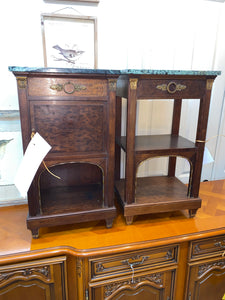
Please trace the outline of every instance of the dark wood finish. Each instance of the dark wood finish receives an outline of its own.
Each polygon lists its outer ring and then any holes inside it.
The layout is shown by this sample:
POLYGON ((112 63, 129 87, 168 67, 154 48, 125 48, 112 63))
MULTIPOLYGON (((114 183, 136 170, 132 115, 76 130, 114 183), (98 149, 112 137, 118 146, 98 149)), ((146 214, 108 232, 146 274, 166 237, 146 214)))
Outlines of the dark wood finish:
POLYGON ((119 178, 119 171, 117 171, 116 182, 115 187, 126 218, 127 224, 131 224, 133 220, 133 216, 143 214, 170 211, 180 209, 188 209, 190 217, 193 217, 201 206, 201 200, 199 197, 199 188, 204 150, 211 93, 212 86, 215 76, 187 75, 133 75, 123 75, 119 77, 117 87, 117 106, 122 97, 127 98, 127 119, 126 136, 121 138, 121 107, 118 108, 116 120, 119 124, 116 130, 116 147, 117 151, 116 160, 116 165, 119 166, 120 160, 119 147, 126 153, 125 172, 125 180, 119 178), (174 99, 174 106, 171 133, 171 135, 135 136, 136 112, 136 104, 138 99, 174 99), (200 99, 200 104, 197 131, 195 144, 183 137, 179 136, 179 131, 181 112, 182 98, 189 99, 200 99), (136 179, 139 164, 148 159, 161 156, 165 156, 169 157, 168 177, 163 179, 163 185, 160 178, 136 179), (179 156, 185 158, 190 164, 190 171, 189 182, 187 192, 180 196, 180 188, 174 185, 175 180, 176 158, 179 156), (174 190, 171 192, 171 182, 174 190))
MULTIPOLYGON (((172 123, 172 127, 171 132, 172 136, 176 135, 177 137, 179 134, 180 121, 182 104, 182 99, 174 99, 173 117, 172 123)), ((168 176, 173 177, 171 176, 175 176, 176 164, 176 157, 170 157, 169 159, 168 172, 168 176)))
MULTIPOLYGON (((205 83, 205 78, 199 78, 201 79, 194 78, 194 76, 190 79, 184 76, 179 76, 172 75, 170 76, 166 75, 166 76, 162 75, 161 78, 155 78, 161 76, 150 76, 151 80, 148 78, 140 80, 138 84, 138 88, 137 95, 138 99, 174 99, 174 96, 179 99, 186 99, 190 98, 190 93, 193 99, 198 99, 204 97, 205 83), (168 86, 171 82, 175 82, 178 85, 184 85, 187 87, 183 90, 177 91, 174 93, 170 93, 166 91, 158 89, 157 86, 164 85, 168 86), (164 97, 166 93, 166 98, 164 97), (181 79, 179 78, 184 77, 181 79)), ((172 91, 172 86, 171 89, 172 91)))
POLYGON ((38 237, 38 231, 39 227, 52 226, 105 219, 107 227, 111 227, 116 214, 116 209, 114 205, 114 167, 115 145, 115 117, 116 95, 116 81, 117 75, 86 73, 68 73, 63 70, 52 70, 44 72, 13 72, 17 76, 24 152, 30 140, 32 132, 37 132, 53 147, 45 158, 45 164, 52 173, 62 177, 58 179, 48 173, 42 164, 38 170, 28 192, 29 214, 27 220, 27 226, 32 232, 34 237, 38 237))
MULTIPOLYGON (((117 139, 120 139, 121 137, 121 120, 122 106, 122 102, 120 97, 118 95, 116 98, 116 123, 115 132, 117 139)), ((115 145, 115 180, 119 180, 120 178, 120 168, 121 154, 121 150, 120 146, 117 141, 117 143, 115 145)))
MULTIPOLYGON (((202 206, 198 211, 195 218, 188 218, 186 211, 155 214, 150 219, 146 216, 137 216, 135 222, 127 227, 121 214, 115 219, 113 228, 106 230, 104 222, 98 221, 80 224, 66 225, 55 228, 50 227, 40 228, 41 234, 39 239, 32 239, 30 231, 26 227, 24 220, 28 210, 27 206, 0 207, 0 294, 12 290, 15 286, 15 292, 10 299, 19 299, 19 295, 26 299, 57 299, 52 296, 56 292, 59 299, 78 300, 129 299, 144 300, 142 299, 189 300, 222 299, 225 292, 224 262, 225 232, 225 180, 201 183, 200 196, 202 200, 202 206), (46 268, 50 267, 51 273, 51 280, 45 278, 46 268), (63 291, 69 298, 62 298, 63 291), (8 278, 9 271, 12 277, 8 278), (50 289, 50 295, 46 294, 50 289)), ((8 299, 5 293, 3 299, 8 299)))
MULTIPOLYGON (((196 147, 194 143, 180 136, 172 135, 146 135, 144 136, 136 136, 135 139, 135 153, 154 153, 156 157, 157 156, 159 151, 161 154, 163 150, 166 154, 171 151, 177 151, 177 153, 188 150, 193 152, 194 151, 196 147)), ((121 137, 121 139, 119 142, 120 145, 125 152, 127 152, 126 145, 126 137, 121 137)))

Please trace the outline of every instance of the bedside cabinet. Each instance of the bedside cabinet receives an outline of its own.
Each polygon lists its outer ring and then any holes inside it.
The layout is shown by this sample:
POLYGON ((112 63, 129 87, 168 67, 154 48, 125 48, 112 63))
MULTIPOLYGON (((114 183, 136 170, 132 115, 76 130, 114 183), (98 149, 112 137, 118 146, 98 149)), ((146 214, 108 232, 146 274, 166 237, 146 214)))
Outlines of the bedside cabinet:
POLYGON ((40 227, 44 227, 105 219, 107 227, 111 227, 117 211, 114 206, 114 164, 116 84, 117 74, 113 72, 101 70, 57 69, 36 69, 12 67, 8 68, 13 72, 17 79, 19 101, 24 152, 33 134, 38 132, 52 147, 37 172, 28 192, 29 214, 27 220, 27 226, 32 232, 33 237, 38 237, 40 227), (56 178, 52 174, 58 175, 61 179, 56 178))

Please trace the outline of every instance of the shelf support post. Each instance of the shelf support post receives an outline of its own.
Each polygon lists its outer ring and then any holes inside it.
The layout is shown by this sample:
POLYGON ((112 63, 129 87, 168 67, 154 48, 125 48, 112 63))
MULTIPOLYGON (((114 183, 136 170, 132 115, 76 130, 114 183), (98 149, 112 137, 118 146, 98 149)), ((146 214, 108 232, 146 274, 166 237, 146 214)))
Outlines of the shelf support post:
POLYGON ((138 79, 139 78, 129 78, 128 94, 127 105, 127 125, 126 148, 127 149, 126 156, 126 165, 125 176, 126 180, 125 187, 125 201, 128 205, 134 202, 135 184, 135 165, 134 161, 135 149, 135 136, 136 114, 137 91, 138 79))
MULTIPOLYGON (((173 115, 172 124, 171 134, 174 135, 178 136, 179 134, 180 120, 182 103, 182 99, 174 99, 173 115)), ((176 164, 176 157, 171 157, 169 158, 168 175, 169 177, 173 177, 175 176, 176 164)))

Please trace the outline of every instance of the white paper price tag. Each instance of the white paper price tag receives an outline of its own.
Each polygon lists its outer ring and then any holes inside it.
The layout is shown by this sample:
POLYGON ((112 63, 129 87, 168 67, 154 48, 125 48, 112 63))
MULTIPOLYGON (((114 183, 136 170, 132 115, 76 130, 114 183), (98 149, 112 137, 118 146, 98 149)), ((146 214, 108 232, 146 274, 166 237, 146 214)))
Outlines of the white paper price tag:
POLYGON ((23 158, 16 175, 14 182, 17 188, 22 196, 25 197, 33 179, 39 167, 47 153, 49 152, 52 147, 45 141, 46 140, 39 135, 41 134, 35 133, 26 150, 23 158))
POLYGON ((208 164, 214 162, 214 160, 210 152, 206 146, 204 150, 203 160, 203 164, 208 164))

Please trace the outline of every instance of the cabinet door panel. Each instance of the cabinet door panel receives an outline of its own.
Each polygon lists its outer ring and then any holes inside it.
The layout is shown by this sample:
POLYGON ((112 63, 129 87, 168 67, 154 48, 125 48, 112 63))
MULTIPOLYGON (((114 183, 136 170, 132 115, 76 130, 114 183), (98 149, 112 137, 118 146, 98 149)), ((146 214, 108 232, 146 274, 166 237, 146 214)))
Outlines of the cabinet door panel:
POLYGON ((91 285, 91 300, 103 300, 101 299, 110 300, 164 300, 173 299, 174 282, 175 270, 166 271, 136 276, 132 279, 128 278, 114 280, 101 283, 101 282, 91 285))
POLYGON ((188 287, 187 300, 203 300, 207 299, 218 300, 222 300, 225 294, 225 260, 219 260, 217 261, 210 261, 190 267, 189 288, 188 287))
POLYGON ((31 106, 31 127, 35 132, 39 132, 47 141, 52 147, 50 154, 57 153, 76 154, 82 152, 94 152, 105 153, 106 149, 107 132, 106 111, 106 102, 99 103, 87 102, 88 101, 79 102, 57 101, 54 106, 48 101, 31 101, 30 108, 31 106))
POLYGON ((54 289, 51 290, 51 289, 50 285, 44 284, 41 282, 34 280, 30 281, 32 282, 26 282, 18 281, 5 288, 0 289, 0 300, 10 300, 14 299, 19 300, 27 300, 25 299, 40 300, 44 299, 48 300, 55 299, 54 289))
POLYGON ((0 267, 0 300, 12 300, 10 299, 23 300, 29 299, 36 300, 62 300, 66 299, 66 274, 65 257, 61 257, 59 258, 49 259, 6 266, 4 267, 0 267))

